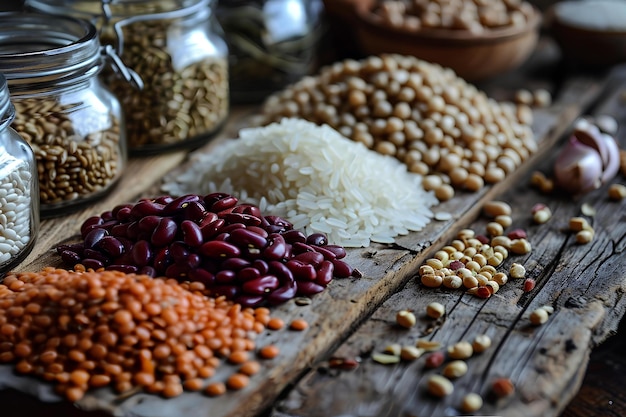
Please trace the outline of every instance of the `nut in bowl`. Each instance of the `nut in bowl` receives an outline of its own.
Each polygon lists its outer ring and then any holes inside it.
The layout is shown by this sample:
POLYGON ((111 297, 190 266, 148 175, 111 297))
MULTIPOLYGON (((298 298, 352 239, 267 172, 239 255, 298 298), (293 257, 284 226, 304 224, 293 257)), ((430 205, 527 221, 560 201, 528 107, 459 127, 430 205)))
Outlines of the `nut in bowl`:
POLYGON ((550 31, 561 48, 565 59, 573 63, 577 63, 590 68, 600 68, 620 63, 626 62, 626 2, 619 0, 586 0, 582 1, 563 1, 556 4, 546 12, 546 19, 550 31))
POLYGON ((460 0, 444 2, 421 0, 367 0, 355 4, 355 10, 360 19, 357 25, 357 38, 362 51, 367 54, 396 53, 414 56, 452 69, 461 77, 469 81, 485 80, 516 68, 524 62, 534 50, 538 39, 542 13, 525 1, 506 1, 482 2, 467 0, 460 0))

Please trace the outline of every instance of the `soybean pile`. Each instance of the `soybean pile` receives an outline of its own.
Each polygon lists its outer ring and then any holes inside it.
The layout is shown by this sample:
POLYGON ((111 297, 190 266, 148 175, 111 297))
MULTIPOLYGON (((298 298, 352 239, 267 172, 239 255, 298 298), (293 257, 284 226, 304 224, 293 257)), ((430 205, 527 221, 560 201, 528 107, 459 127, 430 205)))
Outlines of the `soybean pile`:
POLYGON ((455 74, 454 70, 410 56, 394 55, 369 56, 362 60, 347 59, 322 68, 319 74, 307 77, 268 98, 262 107, 261 126, 278 121, 284 117, 301 118, 319 125, 327 124, 346 137, 382 154, 393 156, 405 163, 409 171, 423 175, 439 175, 445 188, 452 186, 452 193, 440 192, 441 199, 453 197, 454 190, 479 191, 485 184, 501 182, 537 149, 531 126, 533 116, 531 107, 510 102, 498 102, 455 74))
POLYGON ((347 139, 330 127, 294 118, 287 118, 263 127, 240 129, 239 138, 222 143, 210 152, 198 154, 185 170, 166 177, 161 189, 171 194, 226 192, 236 196, 242 201, 259 206, 262 211, 284 218, 293 224, 293 228, 308 234, 324 233, 330 243, 346 247, 368 247, 372 242, 393 243, 396 236, 420 230, 432 219, 431 207, 438 203, 432 192, 425 192, 421 184, 421 176, 408 172, 407 167, 395 158, 370 151, 362 144, 347 139))
MULTIPOLYGON (((17 373, 36 376, 55 384, 55 391, 71 401, 78 401, 91 389, 109 386, 121 394, 137 388, 167 397, 174 397, 186 390, 202 390, 223 360, 242 364, 239 373, 258 366, 243 365, 255 349, 254 336, 263 331, 270 318, 267 308, 244 308, 225 299, 204 297, 200 282, 184 286, 172 279, 155 279, 146 275, 126 274, 118 271, 76 272, 49 267, 39 272, 8 274, 0 288, 0 363, 14 363, 17 373)), ((206 393, 214 395, 210 388, 206 393)))

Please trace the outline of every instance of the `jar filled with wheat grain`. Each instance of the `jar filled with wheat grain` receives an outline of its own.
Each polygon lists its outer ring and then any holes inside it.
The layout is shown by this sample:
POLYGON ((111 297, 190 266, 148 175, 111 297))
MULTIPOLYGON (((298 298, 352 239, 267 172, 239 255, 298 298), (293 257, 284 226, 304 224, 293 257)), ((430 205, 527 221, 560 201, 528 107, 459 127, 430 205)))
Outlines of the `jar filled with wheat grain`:
POLYGON ((228 49, 222 30, 213 12, 215 0, 77 0, 70 2, 62 0, 28 0, 27 5, 43 12, 54 14, 69 14, 91 21, 99 30, 101 42, 114 48, 125 64, 135 71, 143 82, 143 89, 137 89, 122 80, 111 71, 104 74, 105 81, 120 100, 125 114, 130 155, 145 155, 201 146, 221 129, 229 113, 229 84, 228 49))
POLYGON ((119 101, 97 77, 107 63, 120 62, 111 49, 101 47, 95 26, 86 21, 69 17, 53 16, 37 13, 9 13, 0 15, 0 72, 5 75, 15 112, 15 118, 11 125, 32 148, 37 164, 40 210, 43 217, 67 214, 92 201, 106 195, 118 182, 126 165, 127 151, 123 116, 119 101))

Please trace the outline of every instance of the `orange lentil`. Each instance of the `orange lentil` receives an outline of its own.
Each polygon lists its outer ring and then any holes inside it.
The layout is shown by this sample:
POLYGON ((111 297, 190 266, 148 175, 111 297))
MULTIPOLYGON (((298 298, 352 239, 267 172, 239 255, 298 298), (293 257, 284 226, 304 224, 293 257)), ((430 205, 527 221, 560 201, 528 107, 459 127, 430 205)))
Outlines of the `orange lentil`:
POLYGON ((248 353, 245 351, 241 350, 239 351, 235 351, 230 354, 228 358, 228 362, 235 364, 241 364, 248 360, 248 353))
MULTIPOLYGON (((261 333, 270 319, 268 308, 243 308, 222 296, 215 299, 204 296, 202 285, 193 285, 193 293, 173 279, 154 279, 145 275, 127 274, 117 271, 67 271, 50 267, 35 273, 9 273, 0 286, 0 363, 16 362, 16 372, 36 376, 55 383, 55 391, 72 401, 82 398, 88 389, 110 386, 119 393, 139 388, 168 397, 178 396, 185 390, 202 390, 202 378, 212 377, 221 362, 219 357, 228 358, 231 363, 244 364, 255 347, 250 331, 261 333), (55 303, 55 308, 49 308, 49 303, 55 303)), ((245 386, 244 373, 234 378, 233 389, 245 386)), ((205 392, 219 395, 221 389, 213 387, 205 392)), ((242 367, 253 373, 253 364, 242 367)), ((222 383, 221 393, 227 389, 222 383)))
POLYGON ((210 396, 218 396, 223 395, 226 391, 226 385, 222 382, 216 382, 209 384, 205 389, 205 393, 210 396))
POLYGON ((272 317, 268 322, 266 326, 268 329, 273 330, 278 330, 284 327, 284 321, 281 319, 277 317, 272 317))
POLYGON ((243 363, 239 369, 239 373, 241 373, 250 376, 254 375, 260 371, 260 363, 256 361, 248 361, 244 363, 243 363))
POLYGON ((306 320, 302 319, 295 319, 291 322, 290 327, 290 329, 293 330, 300 331, 304 330, 308 328, 308 323, 306 320))
POLYGON ((279 349, 277 346, 273 345, 266 345, 260 349, 258 353, 261 358, 266 359, 272 359, 279 355, 279 349))
POLYGON ((244 388, 248 385, 249 381, 249 377, 241 373, 233 373, 227 380, 226 384, 229 389, 235 390, 239 390, 244 388))

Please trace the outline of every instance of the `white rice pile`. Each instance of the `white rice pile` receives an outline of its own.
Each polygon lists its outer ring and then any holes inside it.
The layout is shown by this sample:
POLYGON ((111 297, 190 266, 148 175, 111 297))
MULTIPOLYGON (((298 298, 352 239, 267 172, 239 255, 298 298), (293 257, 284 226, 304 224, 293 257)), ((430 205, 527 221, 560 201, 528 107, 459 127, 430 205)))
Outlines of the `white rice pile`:
POLYGON ((241 129, 239 139, 226 142, 209 153, 199 154, 182 175, 166 177, 162 189, 173 196, 190 193, 203 194, 223 192, 236 196, 240 201, 257 205, 264 214, 278 215, 292 222, 295 228, 308 235, 317 232, 325 233, 330 243, 351 247, 367 247, 372 242, 393 243, 396 236, 420 230, 432 219, 431 207, 438 201, 431 193, 425 192, 421 185, 421 176, 407 172, 406 166, 393 157, 385 156, 368 149, 363 145, 346 138, 327 125, 322 126, 300 119, 285 119, 263 127, 241 129))

